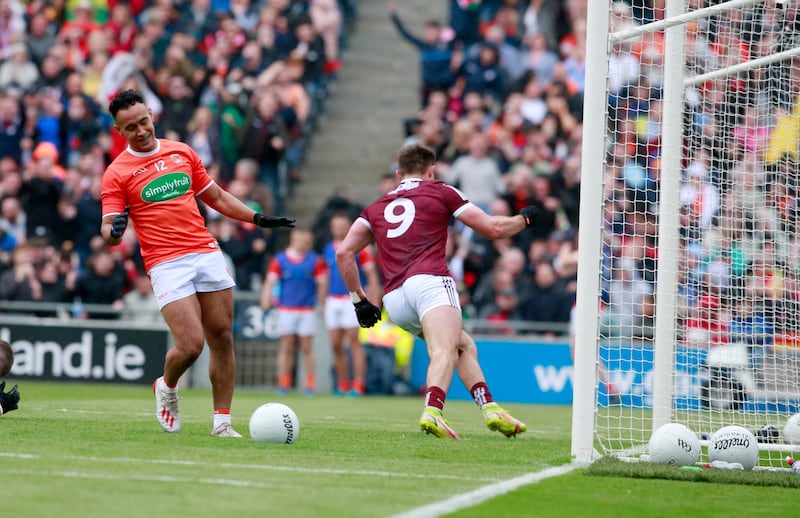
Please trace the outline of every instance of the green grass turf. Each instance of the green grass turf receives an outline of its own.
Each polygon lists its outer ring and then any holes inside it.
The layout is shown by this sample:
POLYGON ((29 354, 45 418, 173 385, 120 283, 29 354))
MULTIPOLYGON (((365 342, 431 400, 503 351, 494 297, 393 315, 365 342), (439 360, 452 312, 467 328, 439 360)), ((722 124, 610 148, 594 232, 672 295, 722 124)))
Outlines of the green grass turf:
MULTIPOLYGON (((529 432, 512 441, 486 429, 476 407, 472 402, 448 401, 446 415, 463 440, 442 441, 418 432, 417 421, 423 405, 420 398, 344 398, 277 394, 239 389, 234 398, 234 426, 246 435, 249 414, 263 402, 280 401, 293 407, 302 424, 296 445, 255 444, 250 440, 210 438, 211 408, 209 391, 182 390, 183 432, 166 435, 155 422, 152 392, 149 387, 43 383, 26 381, 21 384, 21 408, 0 418, 1 517, 42 517, 239 516, 358 517, 390 516, 569 461, 570 415, 569 407, 508 405, 508 409, 529 425, 529 432)), ((741 480, 707 480, 692 472, 685 480, 655 480, 665 474, 631 471, 611 463, 598 463, 594 467, 529 485, 470 508, 456 511, 453 516, 673 516, 686 510, 697 516, 728 516, 793 515, 796 489, 742 485, 741 480)))

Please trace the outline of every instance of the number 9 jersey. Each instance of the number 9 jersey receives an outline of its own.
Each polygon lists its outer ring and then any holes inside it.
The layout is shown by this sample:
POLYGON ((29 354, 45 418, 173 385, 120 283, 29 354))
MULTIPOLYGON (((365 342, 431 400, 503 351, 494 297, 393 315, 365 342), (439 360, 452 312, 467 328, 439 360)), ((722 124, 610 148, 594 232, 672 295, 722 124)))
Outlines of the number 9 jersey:
POLYGON ((373 203, 364 210, 356 221, 368 226, 374 237, 378 252, 378 261, 384 280, 384 292, 388 293, 398 287, 411 276, 422 274, 450 276, 446 260, 446 245, 451 217, 457 217, 464 211, 474 206, 461 191, 440 181, 409 178, 402 181, 396 188, 373 203))

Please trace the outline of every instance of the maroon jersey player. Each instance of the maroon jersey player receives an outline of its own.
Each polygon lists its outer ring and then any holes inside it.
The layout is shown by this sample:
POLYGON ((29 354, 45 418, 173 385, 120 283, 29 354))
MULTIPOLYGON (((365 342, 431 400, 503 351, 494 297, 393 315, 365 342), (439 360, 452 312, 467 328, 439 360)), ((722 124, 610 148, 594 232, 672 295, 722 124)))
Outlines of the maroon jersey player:
POLYGON ((420 427, 425 432, 440 437, 459 438, 442 416, 445 398, 456 367, 460 378, 481 409, 487 426, 511 437, 526 430, 526 426, 501 408, 493 399, 478 361, 476 343, 463 329, 460 305, 455 283, 446 266, 445 249, 448 227, 453 216, 489 240, 510 237, 530 226, 535 209, 528 206, 515 216, 491 216, 473 204, 458 190, 434 179, 436 155, 429 148, 416 144, 402 148, 398 156, 399 186, 367 207, 353 225, 337 251, 336 260, 355 307, 361 327, 372 327, 380 317, 378 307, 368 300, 360 284, 354 257, 362 249, 374 241, 378 250, 378 263, 384 278, 383 303, 392 322, 426 340, 430 361, 426 377, 427 391, 420 427))

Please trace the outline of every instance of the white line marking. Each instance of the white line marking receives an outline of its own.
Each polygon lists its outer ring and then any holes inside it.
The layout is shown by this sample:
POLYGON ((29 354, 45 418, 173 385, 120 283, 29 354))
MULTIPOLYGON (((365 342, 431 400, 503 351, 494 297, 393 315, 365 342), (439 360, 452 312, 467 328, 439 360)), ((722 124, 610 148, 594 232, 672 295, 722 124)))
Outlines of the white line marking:
POLYGON ((352 470, 321 468, 309 468, 271 465, 263 464, 248 464, 217 462, 206 462, 186 460, 136 458, 124 457, 111 457, 107 458, 92 456, 44 456, 36 454, 5 452, 0 452, 0 457, 40 460, 55 459, 94 463, 145 463, 180 466, 206 466, 239 469, 246 469, 287 472, 346 475, 395 478, 430 479, 439 479, 463 481, 472 481, 497 482, 498 478, 484 477, 479 478, 455 475, 419 474, 404 472, 395 472, 364 470, 352 470))
POLYGON ((413 509, 393 516, 392 518, 435 518, 477 505, 493 498, 512 491, 523 486, 536 483, 545 479, 566 474, 585 465, 578 463, 573 463, 549 468, 485 486, 469 492, 454 496, 445 500, 413 509))
POLYGON ((161 482, 170 483, 183 483, 190 484, 199 483, 211 485, 224 485, 238 487, 251 487, 265 489, 274 489, 281 486, 274 484, 268 484, 252 481, 218 478, 198 478, 152 475, 134 475, 122 476, 105 473, 92 473, 76 471, 48 471, 44 472, 33 470, 12 470, 4 471, 8 474, 27 475, 34 475, 38 477, 43 475, 56 477, 71 478, 129 481, 161 482))

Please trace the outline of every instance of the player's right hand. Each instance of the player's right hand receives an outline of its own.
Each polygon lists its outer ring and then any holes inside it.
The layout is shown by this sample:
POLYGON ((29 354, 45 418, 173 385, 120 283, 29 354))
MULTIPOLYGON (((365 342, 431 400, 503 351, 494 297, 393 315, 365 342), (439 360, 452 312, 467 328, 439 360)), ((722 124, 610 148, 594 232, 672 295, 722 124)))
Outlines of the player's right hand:
POLYGON ((111 237, 116 239, 121 238, 127 228, 128 220, 129 206, 125 206, 125 211, 115 216, 112 222, 111 237))
POLYGON ((372 328, 381 318, 381 312, 379 308, 366 299, 364 299, 354 304, 358 322, 361 327, 366 328, 372 328))
POLYGON ((5 392, 5 380, 0 385, 0 415, 18 409, 18 404, 20 397, 16 384, 9 392, 5 392))

